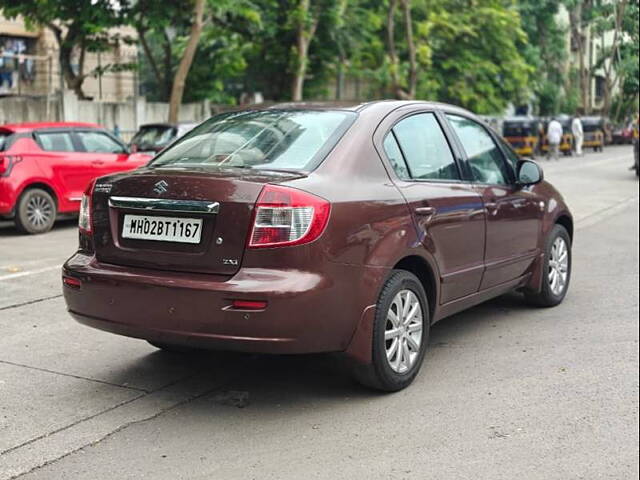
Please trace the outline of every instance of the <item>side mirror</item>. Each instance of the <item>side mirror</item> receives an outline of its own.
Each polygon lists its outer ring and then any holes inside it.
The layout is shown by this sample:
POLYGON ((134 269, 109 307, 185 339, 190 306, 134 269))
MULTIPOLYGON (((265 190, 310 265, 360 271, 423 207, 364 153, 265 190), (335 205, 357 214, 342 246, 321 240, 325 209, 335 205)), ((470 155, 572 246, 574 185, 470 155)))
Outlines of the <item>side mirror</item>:
POLYGON ((517 180, 519 184, 524 186, 536 184, 542 182, 543 178, 544 178, 542 169, 536 162, 529 160, 521 160, 517 166, 517 180))

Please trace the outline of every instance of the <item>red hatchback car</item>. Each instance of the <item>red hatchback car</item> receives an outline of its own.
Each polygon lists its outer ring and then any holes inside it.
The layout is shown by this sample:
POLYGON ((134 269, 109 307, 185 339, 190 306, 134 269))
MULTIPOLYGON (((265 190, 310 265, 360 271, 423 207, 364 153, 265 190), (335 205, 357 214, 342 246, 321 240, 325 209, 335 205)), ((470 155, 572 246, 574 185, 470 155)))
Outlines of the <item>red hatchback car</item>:
POLYGON ((133 169, 145 165, 152 156, 138 154, 130 155, 126 147, 120 140, 98 125, 85 123, 25 123, 0 125, 0 218, 13 218, 18 229, 26 233, 42 233, 52 229, 57 213, 75 213, 79 210, 82 193, 91 180, 100 176, 133 169))
POLYGON ((276 353, 344 352, 360 382, 388 392, 404 388, 415 378, 424 357, 431 323, 511 290, 521 290, 529 301, 545 307, 559 304, 567 292, 571 270, 572 217, 560 194, 544 180, 536 163, 521 159, 473 114, 453 106, 420 102, 382 101, 351 107, 294 105, 223 114, 206 121, 157 156, 148 167, 129 173, 102 177, 87 189, 80 217, 80 248, 63 266, 63 292, 69 311, 81 323, 111 332, 141 338, 165 350, 189 347, 276 353))

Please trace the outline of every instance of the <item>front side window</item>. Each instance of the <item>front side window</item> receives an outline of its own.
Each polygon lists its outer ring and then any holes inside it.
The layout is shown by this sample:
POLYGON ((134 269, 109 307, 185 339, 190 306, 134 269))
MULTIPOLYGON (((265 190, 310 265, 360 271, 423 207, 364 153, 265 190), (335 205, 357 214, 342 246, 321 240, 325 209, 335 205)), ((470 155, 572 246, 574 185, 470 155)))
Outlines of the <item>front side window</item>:
POLYGON ((452 153, 446 138, 434 114, 430 113, 422 113, 405 118, 396 124, 392 129, 402 152, 408 168, 410 177, 419 180, 459 180, 459 173, 452 153))
POLYGON ((214 117, 192 130, 157 157, 151 164, 152 168, 168 166, 191 167, 235 167, 274 170, 307 170, 312 168, 326 155, 356 118, 357 114, 347 111, 291 110, 266 110, 224 114, 214 117))
POLYGON ((458 136, 467 155, 469 165, 472 171, 475 181, 486 184, 498 184, 505 185, 509 183, 509 173, 503 155, 486 129, 476 122, 466 118, 454 115, 447 114, 447 118, 458 136))
POLYGON ((123 146, 104 133, 96 131, 79 131, 77 134, 84 149, 84 151, 94 153, 123 153, 124 151, 123 146))
POLYGON ((39 132, 37 135, 38 142, 43 150, 57 152, 71 152, 75 151, 71 136, 69 132, 39 132))

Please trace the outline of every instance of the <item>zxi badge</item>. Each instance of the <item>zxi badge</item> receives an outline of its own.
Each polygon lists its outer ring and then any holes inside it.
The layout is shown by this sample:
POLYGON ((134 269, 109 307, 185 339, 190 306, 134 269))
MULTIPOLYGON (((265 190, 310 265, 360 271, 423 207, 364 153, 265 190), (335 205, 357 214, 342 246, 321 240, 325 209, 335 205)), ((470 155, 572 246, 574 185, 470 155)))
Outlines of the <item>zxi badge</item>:
POLYGON ((154 186, 153 191, 158 194, 161 194, 166 192, 169 184, 164 180, 159 180, 154 186))

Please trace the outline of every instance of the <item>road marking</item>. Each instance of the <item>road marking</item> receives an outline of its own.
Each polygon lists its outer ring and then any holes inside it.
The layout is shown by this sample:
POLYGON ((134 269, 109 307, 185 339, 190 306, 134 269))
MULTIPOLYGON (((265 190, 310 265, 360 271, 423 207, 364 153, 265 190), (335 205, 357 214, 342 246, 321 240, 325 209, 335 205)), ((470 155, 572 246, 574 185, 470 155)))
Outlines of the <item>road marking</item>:
POLYGON ((575 226, 576 230, 581 230, 587 227, 594 225, 611 216, 625 210, 629 204, 638 202, 638 196, 634 194, 634 196, 626 198, 590 214, 575 221, 575 226))
POLYGON ((58 270, 62 268, 62 265, 56 265, 54 266, 46 267, 39 269, 10 274, 8 275, 0 276, 0 281, 6 280, 10 280, 22 277, 46 272, 51 271, 58 269, 58 270))
POLYGON ((58 256, 47 257, 29 260, 20 260, 16 262, 8 264, 4 264, 0 265, 0 271, 8 271, 8 269, 17 267, 22 269, 22 267, 29 265, 36 266, 40 264, 47 263, 54 261, 58 262, 65 259, 58 256))

